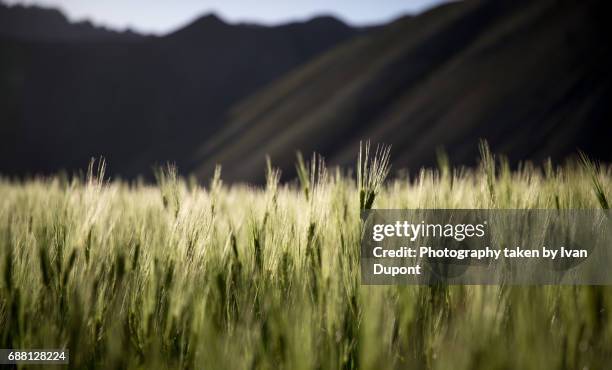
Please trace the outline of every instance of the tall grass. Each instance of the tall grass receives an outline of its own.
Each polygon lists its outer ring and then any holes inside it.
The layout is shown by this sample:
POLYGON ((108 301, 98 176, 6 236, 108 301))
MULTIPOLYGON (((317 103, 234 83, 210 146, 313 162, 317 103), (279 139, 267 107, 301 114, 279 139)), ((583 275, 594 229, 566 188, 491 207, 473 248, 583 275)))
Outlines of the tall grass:
POLYGON ((298 183, 280 184, 278 171, 268 162, 266 188, 222 184, 220 168, 207 188, 188 184, 171 165, 158 173, 158 186, 104 180, 103 167, 90 169, 87 181, 50 178, 18 182, 0 180, 0 348, 70 348, 70 368, 149 369, 338 369, 606 369, 612 361, 612 290, 608 287, 535 286, 531 287, 477 286, 361 287, 359 265, 360 211, 372 208, 605 208, 612 184, 612 168, 571 162, 561 167, 524 165, 512 172, 503 160, 496 160, 483 144, 483 164, 476 169, 452 168, 442 155, 439 170, 423 170, 416 178, 396 177, 384 183, 389 169, 389 149, 379 149, 372 158, 367 143, 359 154, 356 181, 338 169, 329 170, 318 156, 307 163, 298 157, 298 183))

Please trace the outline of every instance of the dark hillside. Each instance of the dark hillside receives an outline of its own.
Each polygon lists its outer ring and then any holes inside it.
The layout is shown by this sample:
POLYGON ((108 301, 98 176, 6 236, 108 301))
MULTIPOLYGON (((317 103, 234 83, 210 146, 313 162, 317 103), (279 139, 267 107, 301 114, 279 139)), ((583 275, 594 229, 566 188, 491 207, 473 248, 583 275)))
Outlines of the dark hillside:
POLYGON ((223 132, 212 137, 199 151, 200 173, 207 177, 215 161, 224 164, 224 175, 230 179, 261 180, 265 153, 291 177, 297 148, 307 153, 315 150, 323 154, 333 163, 351 165, 360 138, 393 144, 393 166, 414 168, 434 164, 436 146, 444 146, 455 164, 475 162, 478 138, 486 138, 496 152, 507 154, 514 163, 526 159, 541 160, 549 156, 559 160, 580 148, 601 159, 612 160, 608 142, 611 136, 612 48, 610 24, 605 15, 610 13, 606 1, 492 1, 488 2, 463 2, 448 4, 416 17, 401 19, 376 32, 337 48, 294 72, 234 107, 223 132))
POLYGON ((218 130, 230 106, 314 57, 361 32, 331 17, 316 18, 306 22, 270 27, 228 24, 212 14, 204 16, 176 32, 163 37, 146 37, 96 28, 88 23, 70 24, 60 12, 53 10, 0 5, 0 141, 0 173, 12 175, 55 172, 60 169, 74 170, 84 168, 90 157, 103 155, 108 159, 111 174, 129 177, 151 174, 151 165, 167 161, 175 161, 181 169, 187 168, 195 150, 218 130))

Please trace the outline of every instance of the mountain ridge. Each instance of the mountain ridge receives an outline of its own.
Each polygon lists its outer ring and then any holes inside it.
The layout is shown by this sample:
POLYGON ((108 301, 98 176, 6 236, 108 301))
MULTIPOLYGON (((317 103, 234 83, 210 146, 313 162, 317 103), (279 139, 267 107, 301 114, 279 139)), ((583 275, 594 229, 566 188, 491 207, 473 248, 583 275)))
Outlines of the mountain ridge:
POLYGON ((290 178, 294 175, 295 151, 322 153, 333 164, 352 166, 359 140, 368 139, 393 145, 393 162, 397 167, 415 169, 425 165, 435 165, 436 147, 444 147, 455 164, 475 164, 479 139, 487 139, 496 152, 507 155, 513 164, 526 159, 543 160, 549 156, 560 161, 580 148, 603 160, 612 160, 603 137, 610 137, 609 119, 612 115, 605 102, 610 96, 612 79, 605 63, 612 61, 607 23, 597 19, 607 6, 604 2, 593 1, 493 2, 475 1, 447 4, 414 18, 400 20, 377 32, 334 49, 238 104, 232 109, 225 129, 201 147, 194 161, 201 177, 208 177, 217 161, 225 167, 224 175, 229 180, 262 181, 266 155, 290 178))
POLYGON ((470 1, 446 3, 417 16, 403 16, 383 26, 355 28, 329 16, 274 26, 227 23, 216 14, 204 14, 176 31, 163 36, 120 37, 113 33, 103 35, 84 32, 80 39, 36 40, 8 36, 0 22, 0 133, 0 173, 19 176, 85 168, 91 157, 106 156, 111 176, 151 178, 151 167, 172 160, 185 173, 195 173, 200 180, 209 179, 216 164, 224 166, 224 180, 262 183, 266 155, 284 172, 284 181, 294 177, 295 151, 322 153, 332 165, 352 166, 360 139, 391 144, 394 167, 414 169, 435 164, 435 150, 443 146, 454 164, 475 164, 479 139, 487 139, 495 153, 505 154, 513 165, 525 159, 561 161, 579 148, 600 160, 612 160, 605 138, 612 137, 610 126, 612 89, 612 42, 606 17, 611 7, 604 1, 547 0, 536 2, 520 0, 511 2, 470 1))
MULTIPOLYGON (((0 94, 6 98, 0 104, 0 134, 4 142, 0 149, 0 172, 11 175, 22 175, 30 173, 50 173, 63 169, 72 171, 86 167, 90 157, 105 156, 109 162, 109 173, 132 178, 142 174, 151 179, 151 166, 168 160, 176 162, 180 168, 186 168, 195 148, 222 124, 226 108, 318 54, 365 31, 325 18, 270 27, 227 24, 215 15, 203 15, 179 30, 164 36, 143 36, 133 39, 99 30, 100 34, 80 33, 82 27, 66 23, 67 19, 58 12, 34 10, 35 16, 15 18, 0 27, 0 94), (27 38, 13 36, 28 27, 25 19, 39 19, 39 12, 56 20, 41 23, 40 31, 45 24, 56 30, 34 33, 27 38), (66 29, 73 33, 69 38, 63 36, 66 29)), ((7 8, 0 6, 0 19, 7 8)))
POLYGON ((94 24, 89 19, 76 22, 71 22, 61 10, 50 7, 43 7, 35 5, 25 5, 19 4, 9 5, 0 2, 0 35, 6 38, 12 38, 24 41, 44 41, 63 42, 123 40, 136 40, 150 35, 140 34, 129 29, 118 30, 94 24))

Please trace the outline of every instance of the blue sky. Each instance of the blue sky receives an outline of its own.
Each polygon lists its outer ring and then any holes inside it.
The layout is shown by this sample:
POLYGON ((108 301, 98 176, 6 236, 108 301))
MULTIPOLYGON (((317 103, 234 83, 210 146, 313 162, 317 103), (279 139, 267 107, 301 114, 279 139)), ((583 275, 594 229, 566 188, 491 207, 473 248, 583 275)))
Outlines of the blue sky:
POLYGON ((407 13, 418 13, 444 1, 444 0, 271 0, 4 0, 5 3, 37 4, 42 6, 59 8, 72 20, 90 19, 95 23, 119 29, 130 28, 143 32, 162 34, 173 30, 189 22, 200 15, 209 12, 214 12, 229 22, 249 22, 265 24, 277 24, 295 20, 303 20, 316 15, 329 14, 336 16, 351 24, 360 25, 385 22, 407 13))

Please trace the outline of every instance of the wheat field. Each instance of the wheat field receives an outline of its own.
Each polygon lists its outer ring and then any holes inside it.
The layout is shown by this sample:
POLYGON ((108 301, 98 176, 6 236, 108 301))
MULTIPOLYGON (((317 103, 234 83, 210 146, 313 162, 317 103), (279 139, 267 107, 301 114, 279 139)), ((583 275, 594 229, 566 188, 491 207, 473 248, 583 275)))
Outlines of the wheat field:
POLYGON ((359 261, 362 209, 377 208, 609 208, 607 196, 612 188, 612 168, 583 159, 555 167, 549 162, 537 166, 527 163, 512 170, 505 159, 496 158, 483 146, 481 164, 475 168, 452 168, 441 153, 438 167, 407 175, 389 169, 389 150, 360 154, 356 170, 326 168, 322 159, 315 156, 308 162, 297 156, 297 181, 281 184, 278 171, 269 162, 266 186, 224 185, 220 167, 207 187, 179 177, 171 165, 158 171, 156 185, 115 181, 104 176, 104 163, 93 164, 85 177, 58 176, 25 180, 0 179, 0 348, 69 348, 70 368, 87 369, 606 369, 612 362, 612 288, 603 286, 361 286, 359 261))

